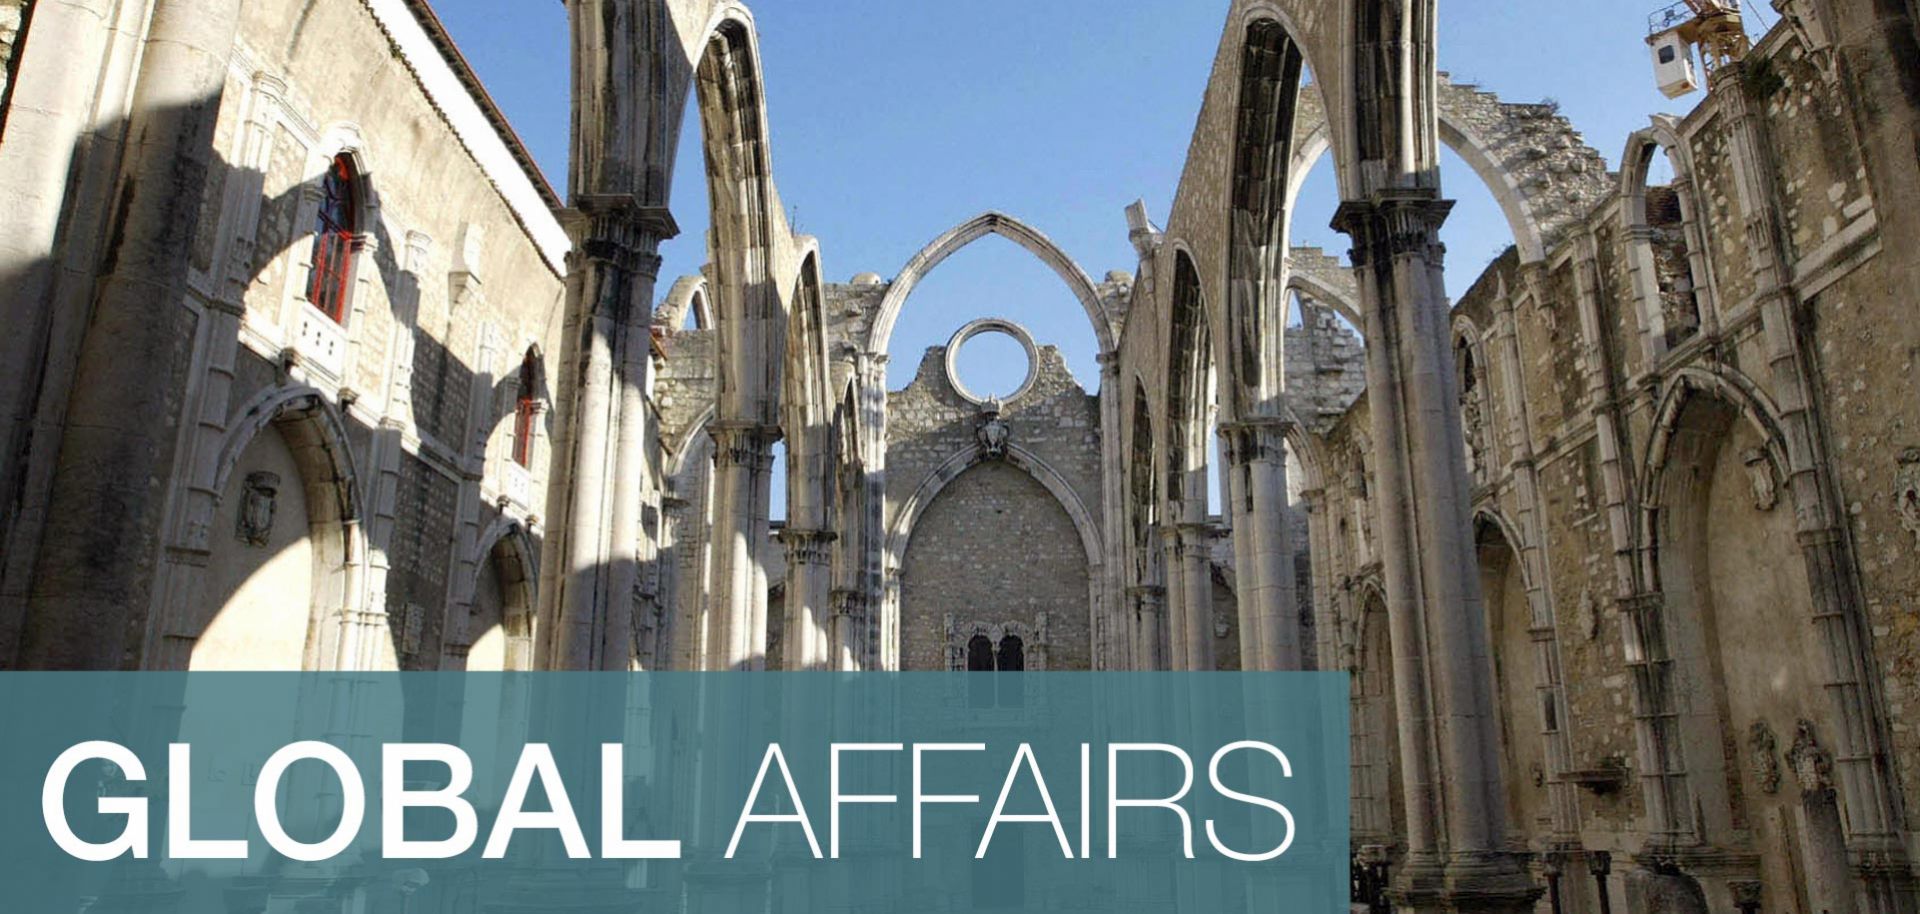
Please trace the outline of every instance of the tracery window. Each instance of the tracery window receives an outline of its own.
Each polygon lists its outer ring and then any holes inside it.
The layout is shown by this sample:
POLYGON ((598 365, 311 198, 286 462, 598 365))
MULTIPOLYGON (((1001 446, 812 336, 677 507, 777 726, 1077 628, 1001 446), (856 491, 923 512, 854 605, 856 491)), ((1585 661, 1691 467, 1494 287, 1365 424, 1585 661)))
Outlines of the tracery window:
MULTIPOLYGON (((969 641, 966 649, 965 670, 969 673, 1024 672, 1026 663, 1026 648, 1024 642, 1018 635, 1005 634, 997 644, 985 634, 976 634, 969 641)), ((975 708, 1018 708, 1024 706, 1024 687, 1019 677, 1007 678, 983 676, 971 676, 968 685, 969 706, 975 708)))
POLYGON ((343 153, 333 158, 322 180, 320 205, 317 213, 311 261, 312 267, 307 294, 308 302, 336 322, 344 324, 348 313, 353 262, 358 244, 358 211, 357 172, 349 156, 343 153))

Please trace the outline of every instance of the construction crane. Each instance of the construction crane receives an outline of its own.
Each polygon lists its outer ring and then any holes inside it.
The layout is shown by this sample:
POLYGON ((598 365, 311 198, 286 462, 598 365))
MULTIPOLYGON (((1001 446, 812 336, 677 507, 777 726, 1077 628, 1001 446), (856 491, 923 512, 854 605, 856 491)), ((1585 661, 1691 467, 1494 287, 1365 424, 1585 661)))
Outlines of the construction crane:
POLYGON ((1696 48, 1708 82, 1722 66, 1742 59, 1752 47, 1744 26, 1739 0, 1680 0, 1650 15, 1648 44, 1653 48, 1656 76, 1662 91, 1672 99, 1699 89, 1700 83, 1694 72, 1694 55, 1696 48))

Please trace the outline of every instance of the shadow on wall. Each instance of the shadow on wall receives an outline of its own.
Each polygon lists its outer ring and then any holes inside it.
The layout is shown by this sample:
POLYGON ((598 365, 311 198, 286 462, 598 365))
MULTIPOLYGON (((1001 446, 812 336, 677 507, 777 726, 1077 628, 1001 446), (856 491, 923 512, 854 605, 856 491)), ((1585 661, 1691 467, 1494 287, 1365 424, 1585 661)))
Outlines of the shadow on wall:
MULTIPOLYGON (((275 283, 306 283, 321 177, 309 174, 283 193, 244 199, 269 177, 203 148, 197 161, 175 161, 165 230, 141 234, 139 176, 118 154, 129 128, 125 122, 82 141, 71 154, 56 259, 12 265, 0 279, 12 330, 0 344, 0 388, 7 412, 0 475, 0 669, 190 668, 343 668, 388 655, 403 669, 440 669, 449 653, 487 637, 451 615, 504 588, 530 613, 533 536, 483 504, 478 510, 482 542, 462 541, 455 519, 462 481, 400 451, 400 427, 340 406, 372 395, 478 469, 502 425, 519 416, 521 355, 504 353, 499 376, 481 383, 475 368, 417 324, 425 279, 400 262, 407 249, 369 205, 352 247, 385 295, 361 295, 344 318, 349 346, 386 352, 371 311, 387 303, 394 326, 411 328, 411 358, 376 394, 314 370, 298 345, 265 358, 240 341, 243 321, 271 321, 286 300, 284 337, 291 339, 300 319, 322 315, 299 295, 280 296, 275 283), (370 643, 362 607, 387 615, 386 644, 370 643), (302 586, 313 597, 309 606, 289 605, 285 595, 302 586), (385 561, 384 599, 368 574, 385 561), (520 570, 501 570, 500 543, 520 570), (189 307, 152 307, 155 300, 192 302, 189 307), (182 429, 194 412, 211 418, 182 429)), ((361 174, 354 183, 364 202, 378 199, 379 175, 361 174)), ((549 436, 554 414, 540 415, 549 436)))

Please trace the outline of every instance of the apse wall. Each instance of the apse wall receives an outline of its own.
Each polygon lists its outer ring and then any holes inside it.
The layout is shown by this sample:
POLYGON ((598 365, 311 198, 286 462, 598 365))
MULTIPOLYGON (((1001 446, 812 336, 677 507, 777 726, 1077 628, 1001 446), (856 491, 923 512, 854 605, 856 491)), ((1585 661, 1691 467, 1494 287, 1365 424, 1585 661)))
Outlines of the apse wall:
POLYGON ((980 633, 999 647, 1010 633, 1020 639, 1028 669, 1091 669, 1095 570, 1101 493, 1099 403, 1074 381, 1056 348, 1036 346, 1029 386, 1003 404, 997 418, 956 389, 947 373, 945 347, 928 349, 911 384, 889 395, 887 411, 887 506, 889 606, 881 637, 897 647, 900 668, 911 670, 964 668, 966 647, 980 633))

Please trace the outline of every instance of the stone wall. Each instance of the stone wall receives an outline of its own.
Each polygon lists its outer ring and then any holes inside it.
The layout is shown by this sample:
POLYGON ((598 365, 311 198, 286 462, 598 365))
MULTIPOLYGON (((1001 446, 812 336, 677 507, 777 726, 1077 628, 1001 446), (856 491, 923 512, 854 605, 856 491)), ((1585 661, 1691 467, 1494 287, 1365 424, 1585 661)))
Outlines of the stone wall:
POLYGON ((1040 347, 1035 382, 1027 394, 1003 404, 1010 445, 1028 456, 1015 459, 982 461, 966 469, 964 461, 979 449, 980 410, 955 391, 945 372, 945 348, 928 349, 911 384, 887 398, 887 529, 893 537, 908 537, 900 570, 902 663, 905 669, 945 669, 946 616, 962 624, 1019 622, 1034 627, 1045 612, 1050 668, 1088 669, 1092 663, 1090 559, 1070 510, 1029 471, 1037 463, 1068 489, 1080 513, 1097 528, 1101 505, 1099 403, 1076 384, 1056 348, 1040 347), (918 493, 936 486, 939 492, 915 522, 900 516, 918 493), (963 469, 941 487, 942 474, 963 469))

